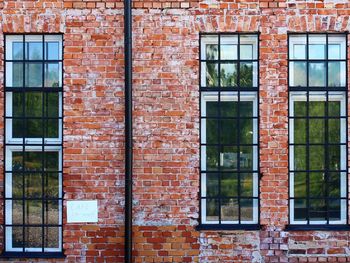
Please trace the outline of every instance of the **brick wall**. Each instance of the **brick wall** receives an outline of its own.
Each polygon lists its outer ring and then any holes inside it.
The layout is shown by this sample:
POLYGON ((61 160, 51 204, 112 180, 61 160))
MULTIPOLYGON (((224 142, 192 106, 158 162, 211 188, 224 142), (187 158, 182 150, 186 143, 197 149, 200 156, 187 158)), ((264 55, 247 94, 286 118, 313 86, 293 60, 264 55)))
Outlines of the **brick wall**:
MULTIPOLYGON (((350 237, 348 232, 315 231, 303 232, 289 232, 284 229, 288 221, 288 142, 287 41, 287 32, 343 32, 349 30, 350 4, 343 0, 306 1, 268 1, 246 0, 218 1, 179 0, 168 1, 134 0, 134 7, 134 233, 134 253, 136 262, 344 262, 350 262, 350 237), (260 210, 262 229, 258 231, 195 231, 199 215, 199 76, 199 32, 260 32, 260 153, 262 178, 261 183, 261 205, 260 210)), ((123 262, 124 154, 123 33, 123 4, 122 0, 70 1, 9 1, 1 0, 0 5, 1 32, 0 37, 0 83, 3 92, 4 52, 3 33, 64 33, 64 191, 66 200, 97 199, 99 204, 99 222, 95 224, 65 224, 64 235, 65 262, 123 262)), ((1 91, 0 116, 4 114, 3 95, 1 91)), ((0 122, 0 140, 3 141, 3 122, 0 122)), ((1 167, 0 180, 3 181, 3 167, 1 167)), ((3 161, 3 152, 0 148, 0 157, 3 161)))

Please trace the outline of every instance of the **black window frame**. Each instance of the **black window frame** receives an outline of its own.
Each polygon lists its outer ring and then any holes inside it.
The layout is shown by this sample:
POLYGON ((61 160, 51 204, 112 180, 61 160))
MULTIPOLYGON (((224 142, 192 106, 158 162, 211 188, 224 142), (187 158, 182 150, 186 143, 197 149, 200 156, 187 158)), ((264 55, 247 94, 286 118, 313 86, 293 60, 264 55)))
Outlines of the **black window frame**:
MULTIPOLYGON (((4 40, 4 114, 4 145, 3 149, 4 159, 4 180, 3 211, 3 233, 4 239, 3 246, 3 250, 0 256, 2 258, 64 258, 63 239, 64 226, 63 221, 63 203, 64 199, 63 178, 63 126, 64 112, 63 108, 64 92, 64 85, 63 81, 64 71, 63 63, 64 55, 64 35, 61 33, 4 33, 4 40), (24 220, 25 216, 23 212, 23 220, 22 224, 6 224, 6 200, 15 200, 19 198, 6 197, 6 173, 14 170, 6 171, 7 160, 6 153, 8 147, 20 147, 23 149, 17 151, 23 153, 23 163, 25 160, 25 152, 37 152, 45 155, 45 152, 57 152, 58 156, 58 170, 53 172, 61 174, 58 178, 58 191, 61 191, 61 195, 56 198, 46 196, 44 193, 44 181, 45 173, 51 173, 44 170, 44 165, 46 165, 47 158, 42 156, 41 180, 42 186, 42 193, 41 197, 30 198, 26 197, 24 191, 21 199, 24 212, 24 200, 41 200, 42 204, 41 211, 43 217, 44 213, 44 205, 51 201, 57 201, 58 209, 58 220, 58 224, 50 224, 46 223, 36 224, 26 224, 24 220), (58 137, 53 139, 60 142, 47 143, 48 137, 44 137, 49 133, 44 124, 42 128, 42 135, 39 142, 26 142, 29 137, 24 136, 19 140, 23 141, 19 144, 15 142, 7 142, 7 133, 6 124, 8 119, 17 119, 12 116, 7 116, 6 103, 7 93, 13 93, 16 92, 21 93, 24 100, 26 92, 40 92, 42 95, 42 116, 36 119, 40 119, 47 124, 49 120, 57 120, 59 124, 57 129, 58 137), (22 227, 24 232, 25 227, 32 226, 41 228, 42 244, 39 251, 26 251, 25 240, 23 243, 22 251, 8 251, 6 244, 6 228, 15 226, 22 227), (18 62, 23 63, 22 81, 23 80, 22 86, 14 87, 7 87, 6 75, 8 62, 18 62), (26 86, 25 65, 28 62, 42 64, 41 87, 32 87, 26 86), (6 55, 7 37, 15 36, 22 37, 23 47, 23 59, 7 59, 6 55), (41 37, 42 47, 42 59, 27 59, 26 56, 26 37, 41 37), (45 251, 44 230, 45 227, 57 227, 59 235, 58 245, 60 249, 56 251, 45 251), (58 80, 61 85, 50 87, 45 87, 45 67, 51 63, 58 63, 58 80), (59 43, 59 47, 58 59, 49 59, 46 50, 47 47, 45 37, 54 36, 60 38, 59 43), (51 93, 58 93, 58 117, 48 117, 48 94, 51 93), (26 147, 33 147, 40 150, 26 150, 26 147)), ((34 117, 24 117, 18 117, 18 119, 23 119, 25 123, 34 117)), ((24 181, 24 174, 31 172, 21 171, 24 181)), ((23 103, 23 112, 25 115, 25 103, 23 103)), ((9 139, 13 139, 11 134, 9 139)), ((22 187, 25 187, 23 183, 22 187)))
MULTIPOLYGON (((260 96, 259 92, 260 88, 260 70, 259 66, 260 60, 260 32, 218 32, 212 33, 200 32, 199 37, 199 94, 200 106, 199 110, 200 130, 200 162, 199 175, 200 179, 199 186, 199 224, 195 229, 199 230, 260 230, 260 146, 260 106, 260 96), (238 202, 238 210, 239 215, 238 224, 221 223, 221 212, 218 213, 219 217, 219 224, 212 224, 204 223, 202 216, 202 200, 207 198, 202 196, 202 173, 207 171, 202 169, 202 118, 202 94, 211 92, 218 94, 218 106, 220 103, 221 93, 232 92, 237 94, 237 100, 239 105, 242 92, 255 93, 257 111, 256 116, 250 117, 252 120, 257 119, 257 139, 256 143, 252 142, 249 146, 257 147, 257 169, 247 172, 257 173, 257 197, 251 197, 257 200, 257 223, 251 224, 242 224, 241 221, 240 196, 237 196, 238 202), (232 62, 237 63, 237 82, 235 87, 221 87, 220 66, 221 60, 220 53, 221 37, 223 36, 235 36, 238 38, 237 51, 237 58, 235 59, 225 60, 225 62, 232 62), (218 86, 214 87, 210 87, 202 86, 202 63, 209 61, 218 63, 218 86), (256 87, 254 87, 254 83, 250 86, 240 86, 240 62, 249 62, 256 63, 257 70, 256 71, 256 87), (205 60, 201 58, 202 50, 202 37, 213 36, 218 38, 218 59, 214 60, 205 60), (240 36, 256 36, 256 58, 248 59, 240 59, 240 36)), ((241 174, 248 171, 240 171, 238 164, 238 169, 233 173, 241 174)), ((245 119, 239 116, 239 106, 238 106, 238 117, 234 117, 238 120, 245 119)), ((240 188, 240 175, 238 177, 238 188, 240 188)), ((237 148, 241 145, 238 137, 237 148)), ((219 176, 223 175, 219 168, 218 172, 219 176)), ((253 83, 254 81, 254 65, 253 67, 253 83)), ((220 195, 217 198, 222 199, 220 195)), ((219 125, 219 131, 221 128, 219 123, 219 125)), ((219 115, 217 120, 220 120, 219 115)), ((238 154, 238 161, 239 159, 239 152, 238 154)))
MULTIPOLYGON (((292 95, 304 93, 306 97, 306 116, 300 117, 307 121, 306 128, 306 161, 307 169, 305 170, 307 183, 306 187, 308 195, 304 198, 307 200, 307 213, 306 224, 300 224, 292 222, 291 213, 291 200, 296 198, 291 196, 291 174, 299 171, 291 169, 291 154, 289 153, 288 162, 288 208, 289 213, 287 230, 331 230, 346 231, 350 230, 348 208, 349 195, 348 184, 349 181, 348 176, 348 62, 348 33, 338 32, 331 33, 327 32, 288 32, 287 36, 288 68, 288 143, 288 147, 290 153, 292 146, 300 144, 295 143, 291 143, 291 127, 291 119, 298 119, 297 115, 291 116, 291 104, 295 101, 290 98, 292 95), (309 108, 310 97, 317 96, 322 93, 326 95, 325 105, 325 111, 324 115, 315 118, 325 120, 325 142, 320 144, 325 151, 325 168, 319 171, 325 173, 325 179, 328 183, 328 173, 333 171, 327 168, 330 166, 328 155, 328 145, 345 146, 345 169, 340 169, 334 172, 345 173, 345 186, 340 185, 339 192, 344 186, 346 190, 346 197, 333 198, 326 195, 329 193, 327 182, 325 185, 326 191, 324 198, 318 198, 310 197, 310 172, 315 172, 310 167, 310 151, 309 146, 316 143, 310 143, 309 132, 310 127, 308 122, 314 117, 310 116, 309 108), (332 119, 345 119, 345 142, 331 143, 328 140, 328 122, 326 121, 332 119), (330 86, 328 80, 329 67, 328 62, 345 62, 345 86, 330 86), (325 224, 313 224, 310 216, 310 199, 326 199, 326 208, 325 212, 327 216, 325 224), (329 200, 336 199, 345 200, 345 207, 346 223, 342 224, 334 224, 330 223, 330 217, 329 200), (326 38, 325 49, 325 59, 309 59, 309 36, 323 36, 326 38), (306 62, 306 86, 291 86, 290 79, 291 75, 290 62, 306 62), (310 86, 309 62, 314 62, 325 63, 325 86, 310 86), (343 36, 345 40, 345 59, 329 59, 329 36, 343 36), (345 112, 344 116, 334 117, 329 114, 328 105, 329 97, 337 93, 342 93, 345 101, 345 112), (302 36, 306 37, 305 49, 305 59, 294 59, 290 57, 290 38, 294 36, 302 36)), ((342 212, 340 206, 340 213, 342 212)), ((295 159, 294 153, 293 158, 295 159)))

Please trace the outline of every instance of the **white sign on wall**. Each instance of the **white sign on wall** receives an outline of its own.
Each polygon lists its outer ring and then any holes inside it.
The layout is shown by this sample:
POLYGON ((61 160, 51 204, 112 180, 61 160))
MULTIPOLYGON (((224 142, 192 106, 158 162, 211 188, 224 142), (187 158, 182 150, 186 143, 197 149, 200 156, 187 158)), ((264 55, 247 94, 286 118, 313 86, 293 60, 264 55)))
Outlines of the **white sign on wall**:
POLYGON ((67 223, 97 223, 98 221, 98 207, 97 200, 87 200, 85 201, 67 201, 67 223))

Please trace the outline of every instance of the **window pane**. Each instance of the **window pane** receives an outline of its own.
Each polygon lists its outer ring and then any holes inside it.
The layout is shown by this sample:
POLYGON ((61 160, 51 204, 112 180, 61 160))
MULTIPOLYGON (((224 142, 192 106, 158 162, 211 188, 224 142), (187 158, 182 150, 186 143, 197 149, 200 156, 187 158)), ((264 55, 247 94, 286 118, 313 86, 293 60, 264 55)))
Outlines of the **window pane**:
POLYGON ((241 44, 240 47, 240 59, 253 59, 253 45, 249 44, 241 44))
POLYGON ((289 38, 289 58, 292 59, 306 59, 306 45, 307 41, 306 39, 306 35, 290 35, 289 38))
POLYGON ((325 168, 325 159, 324 146, 316 146, 312 145, 314 146, 309 146, 310 156, 309 167, 310 165, 310 170, 324 170, 325 168))
POLYGON ((206 60, 217 60, 218 58, 218 45, 216 44, 207 44, 206 47, 206 60))
POLYGON ((342 142, 340 140, 341 131, 340 126, 340 120, 338 119, 329 119, 328 122, 328 142, 331 143, 338 143, 342 142))
POLYGON ((221 64, 220 76, 221 78, 221 86, 224 87, 232 87, 237 85, 237 64, 235 63, 224 63, 226 64, 221 64))
POLYGON ((209 87, 217 87, 218 85, 218 63, 211 63, 207 62, 206 65, 206 86, 209 87))
POLYGON ((28 198, 41 198, 42 196, 42 178, 41 173, 30 173, 25 174, 25 196, 28 198))
POLYGON ((309 47, 309 59, 325 59, 325 45, 323 44, 310 44, 309 47))
POLYGON ((327 214, 326 203, 324 199, 310 199, 310 220, 313 221, 319 221, 326 220, 327 216, 327 214))
POLYGON ((237 45, 229 44, 222 44, 220 48, 221 48, 221 53, 220 55, 222 60, 233 60, 237 59, 237 45))
POLYGON ((22 60, 23 58, 23 42, 13 42, 12 45, 12 59, 15 60, 22 60))
POLYGON ((57 88, 62 86, 61 79, 61 74, 60 70, 61 66, 60 63, 46 63, 45 66, 45 87, 52 87, 57 88))
POLYGON ((207 214, 206 220, 209 221, 218 221, 219 219, 219 203, 218 199, 207 199, 206 202, 206 216, 207 214))
POLYGON ((329 44, 328 47, 328 58, 331 59, 341 59, 341 45, 339 44, 329 44))
POLYGON ((329 196, 332 197, 340 197, 341 182, 340 177, 340 173, 338 172, 332 172, 328 173, 328 186, 329 196))
POLYGON ((59 93, 55 92, 51 93, 50 91, 50 93, 46 93, 47 115, 47 117, 52 117, 56 118, 59 117, 59 93))
POLYGON ((59 246, 59 240, 60 232, 62 231, 60 227, 45 227, 44 232, 44 236, 45 248, 58 248, 59 246))
POLYGON ((25 86, 28 87, 42 87, 42 75, 43 77, 42 64, 40 63, 27 63, 25 64, 26 68, 26 81, 25 86))
POLYGON ((294 220, 297 221, 303 221, 307 219, 307 203, 306 199, 295 199, 294 202, 294 220))
POLYGON ((42 201, 40 200, 25 200, 25 216, 26 224, 40 224, 44 223, 42 222, 43 218, 42 217, 42 201))
POLYGON ((48 198, 52 198, 56 197, 56 198, 60 197, 59 194, 60 183, 59 178, 59 173, 55 172, 57 173, 51 172, 53 173, 47 173, 45 174, 44 187, 45 194, 48 198))
POLYGON ((224 119, 222 120, 221 121, 221 141, 219 141, 223 144, 236 144, 237 142, 237 120, 233 119, 224 119))
POLYGON ((325 102, 321 101, 310 101, 309 104, 309 115, 312 117, 323 117, 325 114, 325 102))
POLYGON ((10 78, 8 82, 7 80, 7 86, 10 87, 23 87, 23 75, 24 77, 23 68, 23 63, 13 62, 15 63, 7 63, 7 64, 9 68, 12 67, 12 82, 10 78))
POLYGON ((226 197, 237 197, 238 195, 238 174, 236 173, 224 173, 223 175, 222 173, 221 186, 221 196, 226 197))
POLYGON ((337 145, 329 145, 328 147, 328 151, 329 157, 328 155, 329 165, 329 169, 332 170, 340 170, 341 168, 341 160, 340 156, 341 146, 337 145))
POLYGON ((43 137, 43 121, 40 119, 27 119, 26 124, 26 138, 39 138, 43 137))
POLYGON ((24 239, 23 232, 23 228, 21 227, 7 227, 6 230, 7 233, 12 233, 12 247, 15 248, 20 248, 24 246, 24 242, 23 237, 24 239))
POLYGON ((306 57, 306 45, 304 44, 294 44, 292 48, 293 48, 293 55, 294 55, 292 59, 305 59, 306 57))
POLYGON ((50 200, 45 202, 44 213, 44 223, 47 224, 57 225, 60 223, 59 220, 59 201, 57 200, 50 200))
POLYGON ((221 202, 221 220, 224 221, 237 221, 238 219, 238 200, 236 199, 230 198, 232 199, 223 199, 221 202))
POLYGON ((240 101, 239 105, 239 109, 240 117, 256 117, 256 116, 253 112, 253 106, 254 102, 250 101, 240 101))
POLYGON ((241 146, 240 149, 240 169, 243 170, 253 170, 253 146, 241 146))
POLYGON ((222 163, 221 164, 222 168, 228 170, 236 170, 238 167, 238 159, 237 161, 238 155, 238 149, 237 147, 233 147, 225 146, 227 147, 223 147, 223 151, 221 154, 222 163))
POLYGON ((325 187, 326 185, 325 177, 325 173, 321 172, 310 172, 309 175, 309 185, 310 197, 325 197, 326 193, 325 187))
POLYGON ((294 143, 299 144, 306 144, 307 142, 307 123, 306 119, 294 119, 294 143))
POLYGON ((294 169, 297 170, 306 170, 307 168, 306 164, 307 164, 306 146, 294 146, 294 169))
POLYGON ((307 76, 306 63, 304 62, 290 62, 290 86, 294 86, 295 87, 300 86, 304 87, 307 86, 307 76))
POLYGON ((240 86, 245 87, 252 87, 257 85, 255 84, 257 83, 253 82, 253 74, 256 74, 256 72, 253 73, 253 63, 240 63, 240 86))
POLYGON ((218 111, 219 103, 216 101, 210 101, 206 102, 206 115, 202 116, 205 117, 205 116, 208 117, 217 117, 218 115, 218 111))
POLYGON ((326 83, 325 84, 326 75, 325 64, 323 63, 309 63, 309 86, 316 87, 324 87, 326 83))
POLYGON ((345 62, 329 62, 328 65, 328 86, 333 87, 344 87, 346 84, 346 67, 345 62))
POLYGON ((26 247, 35 248, 41 248, 42 246, 42 228, 40 227, 28 227, 24 230, 26 230, 26 235, 25 233, 26 239, 26 247))
POLYGON ((43 94, 40 92, 26 92, 25 97, 25 102, 26 106, 25 109, 26 117, 42 117, 43 109, 43 94))
MULTIPOLYGON (((236 117, 237 115, 238 102, 228 101, 222 101, 220 102, 221 116, 224 117, 236 117)), ((240 105, 241 107, 241 104, 240 105)))
POLYGON ((206 162, 206 166, 207 170, 216 170, 218 169, 219 161, 218 159, 219 155, 218 147, 210 146, 206 146, 206 156, 207 154, 206 162))
POLYGON ((253 219, 253 199, 241 199, 240 204, 241 216, 241 220, 244 221, 252 221, 253 219))
POLYGON ((11 205, 12 202, 12 224, 23 224, 23 201, 21 200, 16 200, 10 201, 8 200, 6 201, 8 205, 11 205))
POLYGON ((305 117, 307 113, 307 102, 303 101, 295 101, 294 104, 294 116, 299 117, 305 117))
POLYGON ((219 127, 218 124, 218 120, 216 119, 207 119, 206 122, 206 143, 209 144, 217 144, 218 142, 219 137, 218 136, 219 127))
POLYGON ((209 197, 214 197, 218 195, 219 193, 219 181, 218 174, 214 173, 207 173, 206 176, 206 196, 209 197))
POLYGON ((59 60, 59 42, 47 42, 46 45, 46 59, 49 60, 59 60))
POLYGON ((23 194, 23 174, 19 173, 12 173, 12 196, 15 198, 22 198, 23 194))
POLYGON ((294 172, 294 197, 298 198, 303 197, 307 197, 307 173, 303 172, 294 172))
POLYGON ((253 142, 253 119, 241 119, 240 122, 240 143, 243 144, 252 144, 253 142))
POLYGON ((26 45, 27 45, 26 54, 26 59, 29 60, 42 60, 43 58, 43 43, 41 42, 27 42, 26 45))
POLYGON ((330 220, 341 220, 341 200, 339 199, 331 200, 333 199, 329 200, 329 214, 330 220))
POLYGON ((241 187, 240 185, 241 196, 246 197, 253 197, 253 174, 251 173, 241 173, 240 178, 241 187))
POLYGON ((309 142, 312 143, 325 143, 325 120, 323 119, 309 119, 309 142))

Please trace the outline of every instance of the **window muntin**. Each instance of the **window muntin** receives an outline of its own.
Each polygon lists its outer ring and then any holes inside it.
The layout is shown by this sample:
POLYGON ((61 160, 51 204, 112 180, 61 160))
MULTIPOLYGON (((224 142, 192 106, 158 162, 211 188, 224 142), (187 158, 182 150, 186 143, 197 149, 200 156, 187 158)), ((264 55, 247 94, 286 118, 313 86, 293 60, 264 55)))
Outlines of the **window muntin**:
POLYGON ((347 104, 346 92, 347 88, 346 81, 346 35, 330 34, 325 35, 313 34, 306 35, 289 35, 289 88, 290 92, 289 105, 289 142, 290 198, 290 224, 313 225, 347 224, 347 202, 348 198, 347 185, 347 104), (295 63, 305 63, 303 67, 296 70, 295 63), (297 80, 302 85, 295 85, 297 80), (333 80, 337 79, 335 86, 333 80))
POLYGON ((257 48, 258 40, 257 35, 201 35, 201 42, 201 224, 218 225, 258 224, 259 183, 258 178, 258 89, 257 79, 258 57, 257 48))
POLYGON ((6 108, 5 145, 5 248, 7 252, 62 252, 62 203, 63 199, 62 186, 62 51, 62 35, 6 35, 5 74, 6 108))

